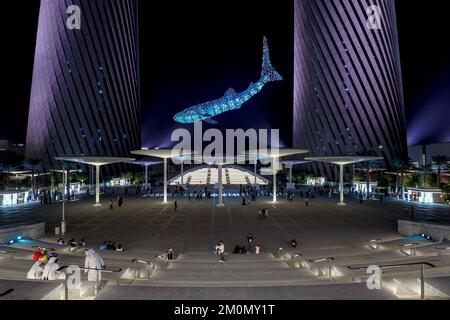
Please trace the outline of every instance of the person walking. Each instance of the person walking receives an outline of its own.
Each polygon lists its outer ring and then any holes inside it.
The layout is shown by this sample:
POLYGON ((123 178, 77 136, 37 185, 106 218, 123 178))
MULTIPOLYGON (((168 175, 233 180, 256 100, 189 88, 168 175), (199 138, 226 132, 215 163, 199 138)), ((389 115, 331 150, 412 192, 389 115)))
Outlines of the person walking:
POLYGON ((109 205, 111 212, 113 209, 113 200, 110 200, 110 207, 109 205))
POLYGON ((247 240, 249 244, 249 248, 253 247, 252 246, 253 238, 253 236, 250 232, 247 236, 247 240))
POLYGON ((100 270, 104 269, 105 265, 105 264, 102 258, 92 249, 87 249, 85 253, 86 257, 85 258, 85 269, 86 267, 85 273, 88 273, 88 280, 89 282, 93 282, 97 283, 95 285, 97 289, 99 289, 101 280, 101 272, 100 270))
POLYGON ((173 249, 169 248, 168 252, 167 253, 167 259, 169 260, 173 260, 173 249))
POLYGON ((124 198, 120 197, 118 199, 118 207, 120 208, 123 204, 123 199, 124 198))
POLYGON ((310 206, 309 205, 309 198, 306 198, 306 202, 304 203, 306 203, 306 207, 310 206))
POLYGON ((177 206, 178 208, 177 202, 176 200, 174 203, 174 211, 177 211, 177 206))
POLYGON ((297 241, 294 239, 292 239, 290 243, 293 249, 294 247, 294 250, 297 246, 297 241))
POLYGON ((255 247, 255 254, 259 255, 260 253, 261 248, 259 244, 258 243, 255 247))
POLYGON ((219 243, 219 250, 220 258, 220 262, 223 262, 224 264, 225 260, 224 254, 225 252, 225 246, 222 240, 219 243))

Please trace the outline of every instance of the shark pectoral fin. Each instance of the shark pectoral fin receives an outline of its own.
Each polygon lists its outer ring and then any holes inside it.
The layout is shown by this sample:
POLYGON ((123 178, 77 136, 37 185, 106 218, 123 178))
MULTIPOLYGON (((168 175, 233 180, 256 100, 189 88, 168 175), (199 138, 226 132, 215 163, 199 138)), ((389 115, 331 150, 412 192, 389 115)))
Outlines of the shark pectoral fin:
POLYGON ((230 88, 225 92, 224 97, 228 98, 229 97, 236 95, 236 91, 232 88, 230 88))
POLYGON ((204 119, 204 121, 212 125, 214 125, 218 124, 218 122, 211 118, 206 118, 208 119, 204 119))

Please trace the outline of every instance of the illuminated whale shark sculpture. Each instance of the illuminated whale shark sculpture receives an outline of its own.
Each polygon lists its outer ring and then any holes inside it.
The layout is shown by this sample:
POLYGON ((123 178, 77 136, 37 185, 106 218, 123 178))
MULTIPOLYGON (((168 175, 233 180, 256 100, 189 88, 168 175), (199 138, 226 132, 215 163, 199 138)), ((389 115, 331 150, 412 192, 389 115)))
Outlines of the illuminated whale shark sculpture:
POLYGON ((228 89, 222 98, 194 106, 183 111, 175 115, 173 118, 177 123, 194 123, 198 121, 204 121, 213 124, 217 124, 213 117, 228 111, 241 108, 244 103, 260 92, 267 83, 277 81, 282 81, 283 79, 281 75, 275 70, 271 64, 268 44, 266 37, 264 37, 263 44, 263 60, 261 77, 255 84, 251 83, 245 91, 238 93, 237 94, 233 88, 228 89))

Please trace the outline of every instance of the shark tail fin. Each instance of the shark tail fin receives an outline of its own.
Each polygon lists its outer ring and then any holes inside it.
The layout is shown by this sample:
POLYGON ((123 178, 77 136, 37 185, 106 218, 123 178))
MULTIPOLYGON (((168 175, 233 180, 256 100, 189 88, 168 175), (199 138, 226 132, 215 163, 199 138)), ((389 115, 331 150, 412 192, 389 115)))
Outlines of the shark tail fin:
POLYGON ((283 77, 279 74, 271 64, 269 48, 268 44, 267 39, 268 38, 264 37, 263 42, 263 59, 261 77, 266 78, 268 82, 273 81, 282 81, 283 77))

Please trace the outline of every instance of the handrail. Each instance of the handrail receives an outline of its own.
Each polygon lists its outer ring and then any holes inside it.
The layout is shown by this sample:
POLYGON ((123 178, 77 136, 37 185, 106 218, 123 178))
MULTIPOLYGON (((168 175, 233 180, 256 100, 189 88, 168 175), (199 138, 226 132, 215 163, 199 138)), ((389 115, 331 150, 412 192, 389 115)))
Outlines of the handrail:
POLYGON ((417 245, 418 247, 419 243, 407 243, 405 244, 401 244, 398 246, 402 249, 400 249, 400 253, 404 254, 407 256, 416 256, 417 252, 417 245), (409 253, 403 250, 407 250, 409 249, 413 251, 409 253))
MULTIPOLYGON (((96 276, 96 283, 94 289, 94 294, 97 295, 98 293, 99 286, 100 282, 99 277, 101 272, 111 273, 115 273, 119 274, 123 270, 121 269, 112 270, 108 269, 104 269, 90 268, 81 267, 74 265, 79 269, 85 271, 97 271, 96 276)), ((64 286, 65 296, 65 300, 68 300, 68 284, 67 286, 68 277, 66 276, 63 282, 64 286)), ((63 272, 66 274, 65 270, 70 266, 62 266, 56 271, 59 272, 63 272)), ((120 283, 120 278, 118 275, 117 280, 117 284, 119 287, 120 283)))
MULTIPOLYGON (((87 271, 99 271, 109 273, 117 273, 122 271, 122 269, 111 270, 107 269, 89 268, 81 267, 77 266, 80 270, 87 271)), ((62 266, 56 271, 60 272, 68 268, 70 266, 62 266)))
MULTIPOLYGON (((433 268, 437 267, 433 264, 428 262, 415 262, 413 263, 403 263, 399 264, 383 265, 378 267, 383 268, 391 268, 407 266, 422 265, 426 265, 433 268)), ((353 270, 358 270, 367 269, 370 267, 368 266, 361 267, 347 266, 348 269, 353 270)))
POLYGON ((337 260, 333 257, 328 257, 324 258, 313 259, 307 260, 312 263, 317 263, 327 261, 329 262, 329 277, 332 281, 333 280, 332 273, 332 267, 333 269, 332 261, 333 261, 337 260))
POLYGON ((368 240, 367 242, 369 249, 375 250, 379 250, 380 248, 380 242, 383 240, 379 239, 375 239, 371 240, 368 240))
MULTIPOLYGON (((379 267, 381 271, 380 276, 380 285, 382 288, 383 276, 383 268, 394 268, 408 266, 413 266, 420 265, 421 267, 420 273, 421 285, 421 289, 420 293, 421 299, 425 299, 425 277, 424 272, 425 274, 424 266, 427 266, 433 268, 437 267, 433 264, 429 262, 425 261, 421 262, 407 263, 396 264, 392 264, 380 266, 377 267, 379 267)), ((366 269, 366 270, 370 267, 359 267, 347 266, 351 271, 352 269, 352 281, 356 280, 355 279, 354 271, 357 270, 366 269)))
POLYGON ((0 297, 3 297, 13 292, 15 289, 11 288, 2 293, 0 293, 0 297))
POLYGON ((138 259, 133 259, 131 262, 133 263, 138 262, 143 264, 150 265, 153 263, 151 262, 138 259))
POLYGON ((335 258, 333 257, 325 257, 327 258, 322 258, 312 259, 308 260, 309 262, 314 263, 322 262, 330 260, 333 261, 335 261, 335 258))
POLYGON ((147 278, 149 281, 151 274, 150 269, 155 267, 153 262, 151 262, 138 259, 134 259, 131 261, 133 264, 133 279, 135 280, 137 277, 137 271, 136 264, 139 263, 143 264, 147 266, 147 278))
POLYGON ((438 250, 438 255, 439 257, 442 256, 442 251, 445 250, 443 251, 449 250, 450 252, 450 246, 438 246, 434 248, 437 250, 438 250))

